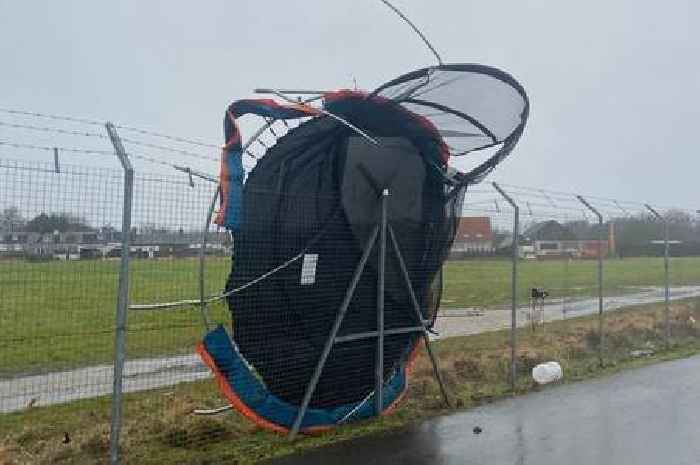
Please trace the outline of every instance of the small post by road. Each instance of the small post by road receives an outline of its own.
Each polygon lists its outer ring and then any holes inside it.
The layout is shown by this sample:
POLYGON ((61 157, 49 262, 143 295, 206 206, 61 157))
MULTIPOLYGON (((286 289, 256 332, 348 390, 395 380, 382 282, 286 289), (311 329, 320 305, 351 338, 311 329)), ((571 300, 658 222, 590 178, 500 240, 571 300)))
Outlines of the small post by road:
POLYGON ((599 365, 603 367, 604 339, 604 330, 603 295, 603 249, 602 245, 603 241, 603 215, 585 199, 581 195, 576 195, 577 199, 598 218, 598 244, 597 253, 598 265, 597 269, 598 291, 598 313, 599 351, 599 365))
POLYGON ((516 388, 517 372, 516 346, 517 342, 516 336, 517 324, 517 281, 519 253, 518 243, 519 239, 519 208, 517 204, 497 183, 493 182, 492 185, 497 192, 513 207, 513 230, 512 253, 511 293, 511 319, 510 338, 511 360, 511 388, 514 393, 516 388))
POLYGON ((661 221, 663 225, 664 236, 663 240, 664 244, 664 262, 665 298, 665 343, 667 347, 670 345, 671 336, 670 317, 670 286, 669 263, 669 232, 667 220, 656 210, 648 204, 645 204, 645 206, 657 220, 661 221))

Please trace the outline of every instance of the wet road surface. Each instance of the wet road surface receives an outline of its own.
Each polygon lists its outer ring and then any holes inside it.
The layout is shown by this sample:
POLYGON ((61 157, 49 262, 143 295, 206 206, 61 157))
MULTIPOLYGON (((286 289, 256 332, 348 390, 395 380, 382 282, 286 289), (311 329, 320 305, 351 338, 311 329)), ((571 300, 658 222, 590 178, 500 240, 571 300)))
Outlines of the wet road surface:
POLYGON ((428 421, 402 433, 356 440, 304 454, 271 461, 267 465, 314 465, 318 464, 353 465, 397 464, 470 465, 697 465, 700 461, 700 356, 628 371, 608 378, 568 385, 550 387, 534 394, 502 401, 465 412, 428 421), (484 430, 478 435, 472 432, 476 425, 484 430))
MULTIPOLYGON (((0 379, 0 414, 24 409, 30 403, 36 407, 112 394, 112 365, 98 365, 71 370, 4 379, 0 379)), ((196 354, 157 358, 129 360, 125 363, 124 392, 137 392, 210 377, 210 372, 196 354)), ((441 309, 435 329, 439 335, 431 335, 431 340, 473 334, 510 327, 510 310, 492 309, 481 311, 470 309, 441 309)), ((545 305, 545 321, 551 321, 597 313, 598 309, 597 297, 572 301, 552 300, 545 305)), ((634 305, 663 301, 665 291, 661 288, 639 288, 626 295, 606 297, 604 301, 605 311, 611 311, 634 305)), ((671 298, 674 300, 700 296, 700 286, 671 287, 671 298)), ((521 307, 518 312, 518 326, 529 324, 527 307, 521 307)))

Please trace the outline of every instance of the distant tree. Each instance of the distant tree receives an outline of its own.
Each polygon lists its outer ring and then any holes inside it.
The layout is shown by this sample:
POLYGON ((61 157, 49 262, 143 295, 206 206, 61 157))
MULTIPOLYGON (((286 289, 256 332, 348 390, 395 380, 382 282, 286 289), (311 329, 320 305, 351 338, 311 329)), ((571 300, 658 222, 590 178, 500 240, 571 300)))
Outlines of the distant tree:
POLYGON ((615 233, 616 241, 619 247, 638 247, 648 245, 652 240, 659 239, 661 235, 658 222, 649 214, 641 214, 637 216, 616 218, 613 221, 615 225, 615 233))
POLYGON ((25 224, 25 220, 20 213, 18 207, 10 207, 4 209, 0 214, 0 231, 6 231, 10 232, 14 231, 18 231, 24 228, 25 224))
POLYGON ((31 219, 26 225, 25 229, 29 232, 33 232, 45 234, 56 231, 63 232, 74 232, 91 231, 93 230, 84 219, 67 213, 54 213, 48 214, 42 213, 31 219))
POLYGON ((669 227, 669 234, 671 239, 686 242, 696 242, 700 240, 698 233, 695 227, 693 217, 685 211, 672 209, 664 213, 664 217, 668 223, 669 227))
POLYGON ((572 232, 575 237, 582 240, 591 239, 597 238, 597 223, 590 223, 585 220, 572 220, 563 223, 563 226, 567 229, 572 232))

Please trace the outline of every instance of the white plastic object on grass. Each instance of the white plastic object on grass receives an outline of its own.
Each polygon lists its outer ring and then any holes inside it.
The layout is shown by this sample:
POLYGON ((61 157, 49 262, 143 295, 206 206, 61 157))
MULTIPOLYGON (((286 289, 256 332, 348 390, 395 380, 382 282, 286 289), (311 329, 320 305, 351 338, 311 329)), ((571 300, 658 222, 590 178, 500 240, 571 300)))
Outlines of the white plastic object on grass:
POLYGON ((552 361, 540 364, 539 364, 534 367, 532 371, 532 378, 540 385, 549 383, 560 380, 562 378, 563 374, 561 366, 558 362, 552 361))

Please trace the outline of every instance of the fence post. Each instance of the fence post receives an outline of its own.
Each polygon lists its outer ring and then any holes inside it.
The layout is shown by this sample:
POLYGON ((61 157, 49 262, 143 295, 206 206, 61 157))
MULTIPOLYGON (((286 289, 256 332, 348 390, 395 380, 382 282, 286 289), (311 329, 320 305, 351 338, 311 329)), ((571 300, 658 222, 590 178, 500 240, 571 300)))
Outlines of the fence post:
POLYGON ((53 148, 54 160, 54 167, 55 173, 60 173, 59 154, 59 149, 56 147, 53 148))
POLYGON ((510 338, 511 358, 511 388, 514 393, 516 388, 517 370, 516 347, 517 342, 516 338, 517 322, 517 283, 519 252, 518 244, 519 238, 519 208, 517 204, 497 183, 493 182, 492 185, 498 192, 514 209, 513 226, 512 261, 512 274, 511 279, 512 283, 511 320, 510 338))
POLYGON ((657 211, 648 204, 644 205, 654 216, 658 220, 662 222, 664 230, 664 248, 665 296, 665 343, 667 347, 670 345, 671 334, 670 321, 670 287, 669 264, 669 236, 668 221, 657 211))
POLYGON ((129 296, 129 261, 131 222, 133 195, 133 168, 126 153, 114 126, 109 122, 104 125, 124 171, 123 211, 122 222, 122 243, 116 311, 115 340, 115 351, 114 362, 109 451, 109 464, 116 465, 120 463, 119 439, 122 423, 123 370, 125 362, 127 313, 129 296))
POLYGON ((598 251, 597 255, 598 263, 597 277, 598 285, 598 319, 599 345, 598 349, 599 355, 599 365, 603 367, 604 337, 604 333, 603 329, 604 325, 603 302, 603 251, 602 247, 603 235, 603 217, 601 213, 580 195, 576 195, 577 199, 598 218, 598 251))

